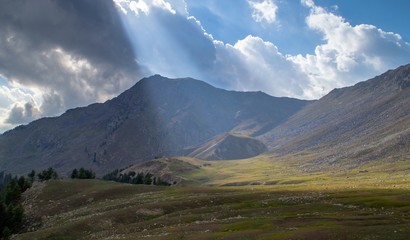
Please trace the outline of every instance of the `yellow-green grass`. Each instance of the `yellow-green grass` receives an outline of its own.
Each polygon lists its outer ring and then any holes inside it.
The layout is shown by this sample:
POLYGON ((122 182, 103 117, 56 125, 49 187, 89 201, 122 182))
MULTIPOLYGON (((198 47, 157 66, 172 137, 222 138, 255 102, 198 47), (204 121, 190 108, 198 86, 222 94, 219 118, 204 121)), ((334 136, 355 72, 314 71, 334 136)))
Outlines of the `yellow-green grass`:
POLYGON ((406 239, 410 234, 410 198, 409 191, 405 189, 373 189, 369 188, 351 189, 344 188, 320 189, 316 185, 312 190, 306 185, 304 189, 293 184, 286 188, 280 185, 237 187, 209 187, 203 186, 165 187, 124 184, 94 180, 62 180, 48 182, 41 188, 33 188, 29 194, 31 198, 26 200, 27 216, 30 220, 29 232, 22 233, 14 239, 406 239))
POLYGON ((202 167, 198 170, 184 173, 180 175, 186 179, 188 185, 225 186, 244 186, 280 189, 309 189, 313 190, 361 188, 393 188, 410 189, 410 161, 378 161, 374 163, 367 163, 351 169, 341 170, 337 166, 333 169, 329 168, 323 171, 305 171, 300 165, 301 161, 305 163, 310 162, 309 155, 301 157, 289 158, 274 157, 267 155, 263 155, 254 158, 242 160, 218 161, 202 162, 202 167))
MULTIPOLYGON (((288 159, 264 155, 245 160, 215 161, 206 162, 190 158, 180 158, 185 162, 193 165, 200 166, 189 171, 178 171, 178 166, 170 167, 186 180, 182 186, 165 187, 124 184, 94 180, 69 180, 51 181, 30 190, 25 201, 27 223, 24 231, 14 239, 406 239, 410 234, 410 192, 409 165, 408 161, 380 161, 376 163, 367 163, 352 169, 342 171, 330 170, 312 172, 304 171, 297 159, 303 158, 304 163, 314 160, 312 155, 307 154, 288 159)), ((179 161, 170 161, 173 165, 179 161)))

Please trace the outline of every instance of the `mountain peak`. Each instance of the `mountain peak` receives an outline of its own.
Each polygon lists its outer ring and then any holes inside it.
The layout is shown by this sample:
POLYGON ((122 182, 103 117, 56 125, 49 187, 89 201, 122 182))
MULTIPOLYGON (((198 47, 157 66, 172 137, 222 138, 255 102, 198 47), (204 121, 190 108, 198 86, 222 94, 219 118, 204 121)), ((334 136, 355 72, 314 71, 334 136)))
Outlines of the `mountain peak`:
POLYGON ((405 89, 410 87, 410 64, 408 64, 400 67, 392 72, 393 76, 393 80, 397 83, 400 88, 401 89, 405 89))
POLYGON ((13 129, 10 134, 0 136, 0 168, 10 172, 24 174, 33 169, 43 169, 51 166, 62 172, 70 171, 75 167, 91 168, 98 174, 106 173, 115 168, 120 168, 160 156, 171 156, 178 155, 190 146, 200 146, 221 133, 233 131, 256 137, 278 125, 306 105, 308 101, 278 98, 259 93, 238 92, 219 89, 201 81, 190 78, 171 79, 158 75, 154 75, 141 80, 132 87, 117 97, 103 103, 68 111, 59 117, 39 120, 26 126, 18 131, 13 129))
POLYGON ((400 90, 410 87, 410 64, 407 64, 386 72, 369 80, 356 84, 356 86, 360 86, 369 85, 373 88, 395 89, 400 90))

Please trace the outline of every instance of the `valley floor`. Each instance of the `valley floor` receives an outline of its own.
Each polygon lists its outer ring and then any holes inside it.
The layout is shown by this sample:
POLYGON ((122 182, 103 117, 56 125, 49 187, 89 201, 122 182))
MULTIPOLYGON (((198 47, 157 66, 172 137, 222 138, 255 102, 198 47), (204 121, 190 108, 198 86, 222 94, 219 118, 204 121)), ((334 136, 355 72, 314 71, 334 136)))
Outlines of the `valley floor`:
POLYGON ((36 186, 26 193, 25 207, 30 226, 22 233, 12 239, 406 239, 410 234, 410 193, 408 189, 375 187, 351 188, 339 185, 320 189, 314 184, 312 189, 304 183, 287 185, 288 187, 266 186, 218 187, 199 186, 175 187, 165 187, 124 184, 94 180, 61 180, 52 181, 36 186))

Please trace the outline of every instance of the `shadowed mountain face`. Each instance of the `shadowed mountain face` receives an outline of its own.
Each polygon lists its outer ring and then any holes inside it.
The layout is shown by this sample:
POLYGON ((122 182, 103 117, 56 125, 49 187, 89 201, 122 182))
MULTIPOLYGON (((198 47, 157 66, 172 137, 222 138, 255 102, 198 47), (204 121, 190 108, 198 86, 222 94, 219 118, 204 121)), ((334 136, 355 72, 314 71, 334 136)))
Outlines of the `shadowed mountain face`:
POLYGON ((102 104, 95 104, 85 107, 69 110, 59 117, 42 119, 7 132, 0 136, 0 169, 8 172, 25 174, 32 169, 41 169, 52 166, 64 174, 77 167, 93 168, 99 175, 131 164, 160 156, 169 156, 181 154, 187 148, 200 145, 220 134, 230 132, 256 137, 270 131, 305 106, 309 102, 293 99, 272 97, 261 92, 237 92, 218 89, 198 80, 188 79, 169 79, 157 75, 142 80, 119 96, 102 104))
POLYGON ((260 137, 274 152, 282 154, 304 152, 317 154, 310 168, 317 169, 331 165, 343 165, 347 167, 353 167, 360 163, 376 160, 390 159, 388 161, 409 159, 410 133, 410 64, 390 71, 367 81, 356 84, 355 86, 334 90, 321 99, 307 106, 284 123, 260 137))

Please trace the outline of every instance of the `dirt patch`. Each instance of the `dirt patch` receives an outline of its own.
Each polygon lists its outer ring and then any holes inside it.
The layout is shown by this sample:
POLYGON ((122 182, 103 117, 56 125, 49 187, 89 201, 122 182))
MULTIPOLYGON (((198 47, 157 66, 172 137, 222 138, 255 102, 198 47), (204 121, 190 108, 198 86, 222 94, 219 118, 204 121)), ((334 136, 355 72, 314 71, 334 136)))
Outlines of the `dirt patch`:
POLYGON ((280 183, 286 185, 299 184, 307 182, 306 180, 292 180, 288 181, 285 181, 280 183))
POLYGON ((256 185, 264 185, 260 182, 249 181, 245 181, 243 182, 233 182, 224 184, 221 186, 241 186, 256 185))
POLYGON ((164 213, 163 209, 157 209, 159 208, 154 209, 140 208, 142 209, 138 209, 136 212, 137 215, 152 216, 156 216, 163 215, 164 213))
POLYGON ((41 226, 41 218, 39 215, 38 210, 35 206, 37 202, 38 196, 42 193, 43 189, 46 185, 45 183, 35 182, 32 187, 28 189, 22 194, 23 203, 24 211, 25 209, 23 222, 24 228, 28 231, 33 231, 37 229, 41 226))

